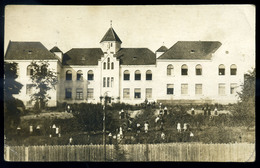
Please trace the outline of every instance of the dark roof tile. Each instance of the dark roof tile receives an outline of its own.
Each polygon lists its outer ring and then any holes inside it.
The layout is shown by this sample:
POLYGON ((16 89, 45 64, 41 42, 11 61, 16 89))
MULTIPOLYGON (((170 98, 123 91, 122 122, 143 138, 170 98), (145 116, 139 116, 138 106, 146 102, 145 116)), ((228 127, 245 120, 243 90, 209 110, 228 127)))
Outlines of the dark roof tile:
POLYGON ((116 54, 115 56, 119 59, 120 59, 120 64, 123 65, 152 65, 156 64, 156 57, 154 53, 150 50, 147 48, 121 48, 116 54))
POLYGON ((56 46, 55 46, 49 51, 52 52, 63 52, 56 46))
POLYGON ((157 50, 155 51, 158 52, 165 52, 169 49, 167 47, 163 46, 162 46, 157 50))
POLYGON ((57 57, 46 48, 42 43, 38 42, 16 42, 10 41, 8 45, 8 46, 5 57, 6 60, 38 60, 57 59, 57 57))
POLYGON ((173 45, 168 51, 161 55, 158 59, 201 59, 210 60, 212 57, 212 53, 214 53, 221 45, 221 43, 217 41, 179 41, 173 45))
POLYGON ((109 29, 104 36, 100 42, 100 43, 104 41, 116 41, 122 43, 122 42, 112 27, 110 28, 109 29))
POLYGON ((103 54, 102 50, 99 48, 73 48, 64 54, 62 64, 65 65, 98 65, 98 61, 101 57, 103 54))

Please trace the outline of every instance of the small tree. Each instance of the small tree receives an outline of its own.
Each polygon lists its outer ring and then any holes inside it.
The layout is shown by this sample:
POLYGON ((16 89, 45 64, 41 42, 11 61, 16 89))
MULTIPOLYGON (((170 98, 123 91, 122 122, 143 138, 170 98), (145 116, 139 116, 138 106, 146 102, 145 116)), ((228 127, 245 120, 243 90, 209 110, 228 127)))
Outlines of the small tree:
POLYGON ((242 87, 242 91, 238 93, 240 100, 234 107, 234 109, 232 110, 234 117, 236 117, 249 127, 255 124, 254 122, 255 118, 255 79, 256 75, 255 68, 253 71, 249 72, 246 74, 245 75, 244 83, 242 87))
POLYGON ((46 61, 40 61, 38 62, 32 61, 30 65, 31 66, 33 70, 33 74, 31 75, 31 79, 36 88, 36 92, 31 95, 31 101, 35 101, 36 102, 35 105, 38 109, 37 108, 38 112, 45 108, 46 104, 51 97, 48 95, 47 91, 52 90, 50 89, 55 89, 55 85, 57 84, 57 73, 50 69, 49 67, 49 63, 46 61))
POLYGON ((17 101, 13 96, 13 94, 18 94, 23 85, 15 80, 18 76, 17 75, 17 63, 11 63, 5 62, 4 65, 4 127, 5 133, 6 135, 13 131, 18 125, 20 121, 20 112, 17 108, 17 101))

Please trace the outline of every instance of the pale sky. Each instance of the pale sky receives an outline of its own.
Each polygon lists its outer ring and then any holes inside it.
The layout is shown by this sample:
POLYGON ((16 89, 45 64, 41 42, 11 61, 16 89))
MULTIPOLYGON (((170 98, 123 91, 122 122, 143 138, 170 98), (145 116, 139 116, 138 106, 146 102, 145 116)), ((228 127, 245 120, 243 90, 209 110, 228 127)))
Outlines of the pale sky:
POLYGON ((40 41, 48 50, 57 45, 64 53, 73 48, 95 48, 100 47, 99 43, 102 38, 110 26, 110 20, 112 20, 113 27, 122 42, 122 47, 129 48, 133 47, 144 48, 148 48, 154 52, 163 44, 169 48, 178 41, 220 41, 221 43, 230 45, 230 50, 239 51, 239 53, 244 53, 253 66, 255 62, 255 7, 252 5, 220 5, 216 6, 210 5, 199 5, 157 6, 97 6, 58 6, 10 5, 5 7, 5 51, 9 41, 40 41))

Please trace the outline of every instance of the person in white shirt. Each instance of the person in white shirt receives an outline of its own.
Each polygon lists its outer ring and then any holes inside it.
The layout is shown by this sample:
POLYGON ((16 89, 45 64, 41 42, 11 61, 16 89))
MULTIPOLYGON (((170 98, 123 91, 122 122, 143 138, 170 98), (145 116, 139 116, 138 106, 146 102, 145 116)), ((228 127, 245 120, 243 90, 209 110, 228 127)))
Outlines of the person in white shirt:
POLYGON ((181 132, 181 124, 179 122, 177 125, 177 131, 180 132, 181 132))

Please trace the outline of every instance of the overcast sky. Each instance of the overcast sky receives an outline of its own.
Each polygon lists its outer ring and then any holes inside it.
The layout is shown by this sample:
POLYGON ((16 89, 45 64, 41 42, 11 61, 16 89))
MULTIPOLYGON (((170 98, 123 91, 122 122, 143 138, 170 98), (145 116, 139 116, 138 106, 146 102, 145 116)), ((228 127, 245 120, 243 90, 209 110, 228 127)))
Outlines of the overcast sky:
POLYGON ((255 55, 255 7, 250 5, 220 6, 188 6, 186 5, 170 6, 79 6, 17 6, 6 6, 5 11, 5 51, 9 41, 41 41, 49 50, 54 46, 58 46, 64 53, 73 48, 87 48, 100 47, 99 43, 102 38, 110 26, 110 20, 112 20, 112 25, 122 42, 122 47, 143 47, 148 48, 154 52, 164 43, 166 47, 170 48, 176 41, 211 41, 219 41, 223 44, 227 44, 231 46, 230 50, 235 50, 245 54, 254 67, 255 55))

